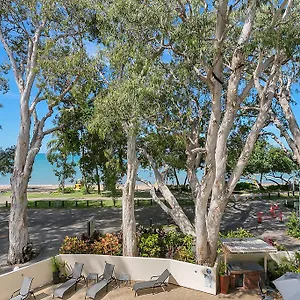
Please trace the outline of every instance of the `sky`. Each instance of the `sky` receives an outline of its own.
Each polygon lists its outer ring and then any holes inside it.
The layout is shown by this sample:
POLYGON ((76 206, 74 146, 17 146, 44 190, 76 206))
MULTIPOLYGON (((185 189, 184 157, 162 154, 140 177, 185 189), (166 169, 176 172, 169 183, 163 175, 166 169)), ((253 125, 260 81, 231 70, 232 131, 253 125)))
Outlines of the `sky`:
MULTIPOLYGON (((10 72, 7 77, 9 81, 10 90, 5 94, 0 93, 0 103, 4 106, 0 110, 0 126, 2 127, 2 131, 0 128, 0 147, 5 148, 16 144, 17 140, 20 122, 19 97, 19 93, 12 72, 10 72)), ((297 105, 293 106, 293 110, 298 121, 300 124, 300 95, 295 93, 292 95, 297 105)), ((47 153, 47 143, 51 138, 51 136, 46 136, 43 141, 40 153, 47 153)), ((97 49, 95 45, 91 43, 87 43, 87 49, 91 56, 96 54, 97 49)), ((0 64, 4 61, 8 62, 6 54, 3 48, 0 45, 0 64)), ((41 115, 46 112, 46 105, 40 105, 39 112, 41 115)), ((46 123, 46 127, 50 128, 52 124, 52 120, 46 123)), ((34 93, 32 95, 34 98, 34 93)), ((36 92, 36 90, 32 91, 36 92)))

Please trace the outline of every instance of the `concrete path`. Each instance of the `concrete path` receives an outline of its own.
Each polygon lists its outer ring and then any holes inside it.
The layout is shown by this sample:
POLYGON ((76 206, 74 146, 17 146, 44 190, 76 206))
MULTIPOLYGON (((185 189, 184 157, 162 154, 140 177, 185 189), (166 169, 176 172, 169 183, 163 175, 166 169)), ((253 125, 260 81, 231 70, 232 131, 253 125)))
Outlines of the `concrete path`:
MULTIPOLYGON (((86 231, 86 223, 89 218, 94 215, 96 219, 96 229, 100 230, 102 233, 116 231, 120 230, 122 212, 120 208, 104 208, 66 209, 28 209, 29 231, 30 237, 34 245, 38 245, 40 254, 34 261, 41 260, 47 257, 50 257, 57 253, 64 237, 78 235, 86 231)), ((281 223, 276 219, 271 218, 267 212, 271 202, 264 200, 240 200, 229 203, 221 225, 221 229, 226 231, 242 227, 250 231, 256 236, 265 236, 274 237, 281 243, 287 246, 289 250, 298 250, 300 246, 300 241, 287 236, 285 232, 286 228, 284 224, 291 212, 291 210, 281 205, 285 222, 281 223), (256 214, 259 211, 263 211, 265 214, 262 224, 258 224, 256 214)), ((135 212, 137 224, 149 226, 151 217, 154 224, 167 224, 168 216, 158 206, 136 207, 135 212)), ((6 258, 8 246, 8 217, 9 211, 6 209, 0 209, 0 273, 8 272, 12 267, 6 265, 6 258)), ((194 219, 193 207, 183 207, 191 221, 194 219)))

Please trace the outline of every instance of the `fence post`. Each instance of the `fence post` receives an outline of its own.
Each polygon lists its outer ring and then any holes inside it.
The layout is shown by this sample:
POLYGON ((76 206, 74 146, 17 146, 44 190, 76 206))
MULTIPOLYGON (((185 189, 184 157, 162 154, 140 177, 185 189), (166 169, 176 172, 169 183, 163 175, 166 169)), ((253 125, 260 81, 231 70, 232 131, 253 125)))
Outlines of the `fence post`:
POLYGON ((48 201, 49 207, 51 207, 51 201, 48 201))
POLYGON ((137 206, 139 206, 139 199, 137 199, 137 206))
POLYGON ((280 199, 280 192, 278 192, 278 196, 280 199))
POLYGON ((86 205, 88 208, 89 204, 89 201, 87 199, 86 201, 86 205))
POLYGON ((116 200, 117 199, 113 198, 113 202, 114 208, 116 205, 116 200))
POLYGON ((271 196, 270 191, 268 194, 269 199, 271 196))
POLYGON ((64 201, 62 199, 62 207, 64 207, 64 201))
POLYGON ((76 199, 75 204, 75 206, 78 207, 78 201, 76 199))
POLYGON ((6 201, 6 209, 8 206, 8 201, 6 201))
POLYGON ((151 217, 150 219, 150 227, 152 227, 153 223, 153 221, 151 217))
POLYGON ((103 200, 100 201, 100 206, 103 207, 103 200))

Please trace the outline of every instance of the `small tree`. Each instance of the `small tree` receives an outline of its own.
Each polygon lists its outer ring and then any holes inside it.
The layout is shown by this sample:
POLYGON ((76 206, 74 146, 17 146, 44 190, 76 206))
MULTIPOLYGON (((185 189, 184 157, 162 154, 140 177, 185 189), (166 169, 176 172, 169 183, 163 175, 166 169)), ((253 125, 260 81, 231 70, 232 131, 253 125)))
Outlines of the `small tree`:
POLYGON ((0 148, 0 173, 3 177, 4 176, 7 174, 11 174, 13 170, 14 161, 15 147, 16 146, 12 146, 5 149, 0 148))
POLYGON ((74 181, 76 173, 75 166, 76 168, 76 164, 74 161, 70 161, 69 152, 66 145, 62 135, 59 131, 54 136, 52 140, 47 144, 48 149, 47 156, 48 161, 54 166, 54 173, 56 177, 58 177, 59 182, 59 186, 63 194, 65 191, 65 186, 66 180, 74 181))

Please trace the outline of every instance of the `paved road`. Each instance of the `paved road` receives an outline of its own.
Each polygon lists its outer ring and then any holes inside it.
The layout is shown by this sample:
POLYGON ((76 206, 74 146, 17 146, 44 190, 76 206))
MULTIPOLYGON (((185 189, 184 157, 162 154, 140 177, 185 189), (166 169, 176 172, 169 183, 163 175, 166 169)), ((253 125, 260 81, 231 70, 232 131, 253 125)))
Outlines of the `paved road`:
MULTIPOLYGON (((32 242, 40 247, 40 253, 35 261, 50 257, 57 253, 64 237, 78 235, 86 231, 86 222, 93 214, 96 218, 96 228, 103 233, 121 230, 121 217, 122 213, 120 208, 104 208, 66 209, 28 209, 29 231, 32 242)), ((298 249, 300 245, 299 241, 286 236, 285 229, 285 224, 270 218, 264 218, 262 225, 257 223, 256 212, 261 211, 267 212, 269 207, 268 201, 262 200, 241 200, 229 203, 221 225, 221 229, 226 231, 240 227, 247 229, 257 236, 266 236, 275 237, 290 249, 298 249)), ((151 217, 154 224, 166 224, 168 216, 157 206, 152 206, 148 207, 137 207, 135 210, 137 224, 148 225, 151 217)), ((6 258, 8 246, 8 210, 0 209, 0 274, 12 269, 6 265, 6 258)), ((194 218, 193 207, 184 207, 184 209, 191 220, 194 218)), ((282 207, 285 222, 290 213, 289 209, 282 207)))

